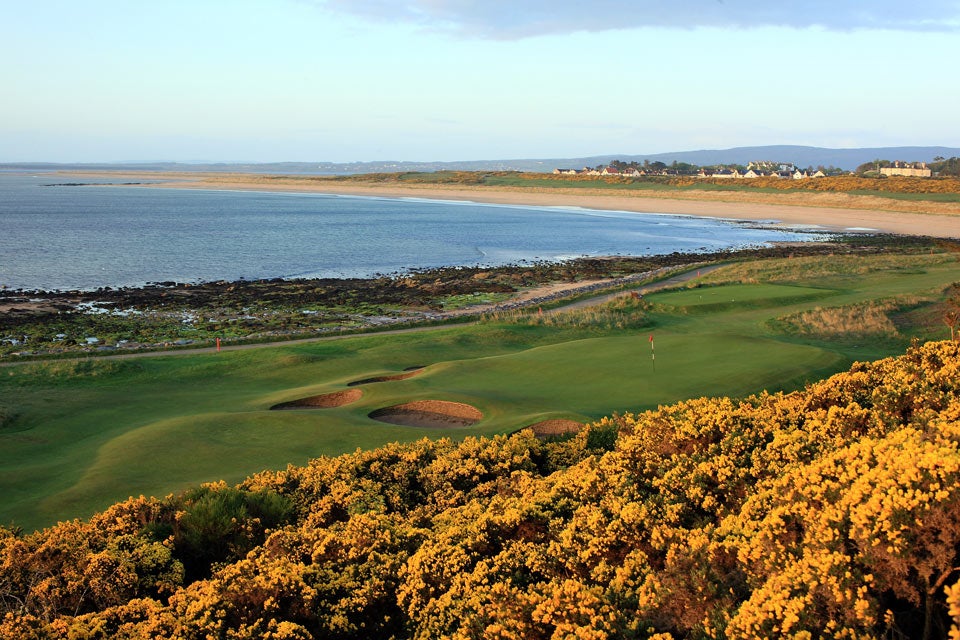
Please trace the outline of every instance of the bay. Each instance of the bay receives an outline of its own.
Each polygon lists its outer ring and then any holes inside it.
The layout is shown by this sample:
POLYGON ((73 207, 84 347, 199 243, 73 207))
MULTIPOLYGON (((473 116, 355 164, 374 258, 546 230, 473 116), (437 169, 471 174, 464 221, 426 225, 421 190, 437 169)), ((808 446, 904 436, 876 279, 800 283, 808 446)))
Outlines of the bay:
POLYGON ((318 277, 361 277, 441 266, 495 266, 520 262, 606 255, 648 255, 719 250, 779 242, 821 239, 821 235, 706 218, 569 208, 513 206, 427 200, 336 196, 321 194, 178 189, 100 184, 120 179, 93 180, 54 174, 0 174, 0 285, 13 289, 69 290, 143 285, 149 282, 318 277))

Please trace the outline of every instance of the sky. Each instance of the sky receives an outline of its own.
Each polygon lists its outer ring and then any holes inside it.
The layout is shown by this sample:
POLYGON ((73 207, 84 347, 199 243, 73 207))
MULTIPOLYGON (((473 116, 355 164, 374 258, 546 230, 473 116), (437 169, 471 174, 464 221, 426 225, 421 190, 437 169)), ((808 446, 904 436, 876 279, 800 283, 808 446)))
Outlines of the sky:
POLYGON ((837 148, 915 145, 960 146, 960 91, 956 60, 960 46, 960 0, 751 2, 731 0, 157 0, 0 0, 0 162, 268 162, 439 161, 629 155, 774 144, 797 144, 837 148))

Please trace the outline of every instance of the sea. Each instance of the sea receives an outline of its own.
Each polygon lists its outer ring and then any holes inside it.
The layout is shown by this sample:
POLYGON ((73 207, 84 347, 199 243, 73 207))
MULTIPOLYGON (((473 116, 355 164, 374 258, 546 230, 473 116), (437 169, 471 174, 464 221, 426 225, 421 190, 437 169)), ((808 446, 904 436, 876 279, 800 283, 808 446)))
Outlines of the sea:
POLYGON ((318 194, 158 188, 129 184, 118 178, 93 179, 61 174, 0 172, 0 287, 23 290, 88 290, 104 287, 142 286, 148 283, 280 278, 368 277, 445 266, 498 266, 590 256, 634 256, 707 251, 824 239, 815 229, 773 229, 774 221, 747 224, 729 220, 664 214, 592 210, 570 207, 511 206, 408 198, 358 197, 318 194))

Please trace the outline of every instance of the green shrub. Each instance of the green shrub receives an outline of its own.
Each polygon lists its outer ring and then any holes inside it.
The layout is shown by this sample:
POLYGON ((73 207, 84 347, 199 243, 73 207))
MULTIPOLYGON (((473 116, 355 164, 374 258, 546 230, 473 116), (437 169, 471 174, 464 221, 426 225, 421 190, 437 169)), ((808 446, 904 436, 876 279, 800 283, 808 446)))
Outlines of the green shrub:
POLYGON ((184 513, 173 526, 175 551, 185 567, 188 581, 208 576, 215 564, 235 561, 245 556, 250 550, 264 542, 266 531, 290 523, 293 513, 293 505, 289 499, 269 490, 250 492, 215 484, 203 486, 185 493, 174 499, 177 509, 184 513))

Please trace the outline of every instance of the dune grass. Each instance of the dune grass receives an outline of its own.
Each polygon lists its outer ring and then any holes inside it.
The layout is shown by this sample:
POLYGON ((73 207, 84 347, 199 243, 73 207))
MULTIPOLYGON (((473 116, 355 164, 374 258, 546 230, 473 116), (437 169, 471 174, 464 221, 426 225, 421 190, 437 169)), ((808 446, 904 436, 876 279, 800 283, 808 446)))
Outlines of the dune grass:
POLYGON ((915 296, 905 296, 897 299, 879 300, 838 307, 817 307, 813 309, 781 317, 771 321, 772 325, 787 333, 809 336, 830 337, 894 337, 900 335, 893 315, 905 310, 915 308, 929 301, 915 296))
POLYGON ((794 283, 817 287, 834 287, 859 286, 847 280, 879 272, 893 274, 915 275, 938 266, 953 264, 957 258, 956 254, 945 251, 939 251, 934 253, 908 254, 885 254, 868 257, 852 255, 782 258, 738 263, 710 273, 699 280, 701 284, 779 283, 794 283))
POLYGON ((843 341, 816 331, 802 332, 773 321, 825 308, 862 305, 914 294, 935 305, 947 285, 960 279, 960 267, 952 255, 861 258, 850 264, 828 257, 813 261, 767 261, 724 268, 683 289, 554 316, 546 323, 537 313, 505 315, 477 324, 399 335, 375 335, 216 354, 120 360, 58 361, 0 369, 0 406, 5 417, 0 425, 0 523, 32 528, 91 513, 129 495, 164 495, 202 482, 223 479, 233 483, 254 472, 396 441, 512 432, 523 425, 554 418, 588 421, 616 412, 642 410, 689 397, 746 394, 761 390, 788 390, 848 367, 851 361, 900 353, 912 337, 949 337, 944 326, 899 326, 896 333, 843 341), (413 400, 447 400, 469 404, 484 413, 478 425, 446 431, 383 424, 368 417, 373 410, 413 400), (337 408, 269 411, 274 404, 346 389, 351 381, 396 374, 423 364, 427 368, 413 378, 364 384, 361 399, 337 408))

